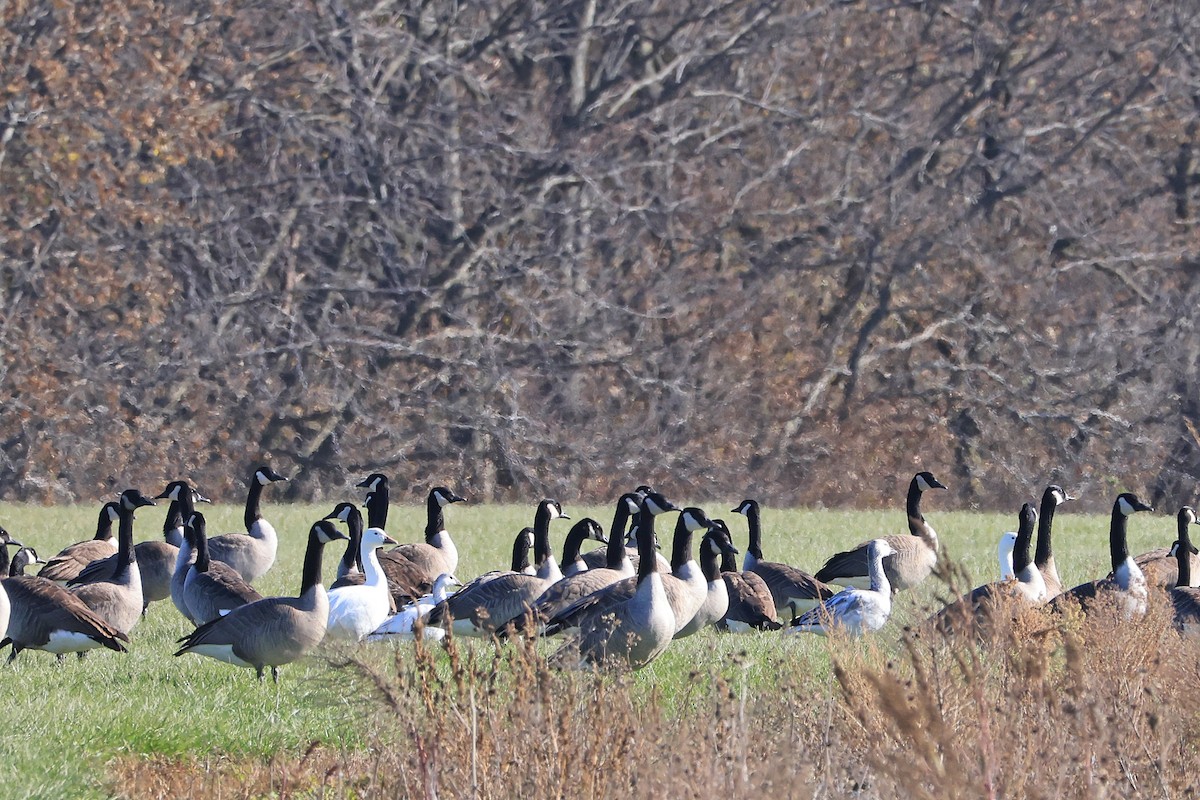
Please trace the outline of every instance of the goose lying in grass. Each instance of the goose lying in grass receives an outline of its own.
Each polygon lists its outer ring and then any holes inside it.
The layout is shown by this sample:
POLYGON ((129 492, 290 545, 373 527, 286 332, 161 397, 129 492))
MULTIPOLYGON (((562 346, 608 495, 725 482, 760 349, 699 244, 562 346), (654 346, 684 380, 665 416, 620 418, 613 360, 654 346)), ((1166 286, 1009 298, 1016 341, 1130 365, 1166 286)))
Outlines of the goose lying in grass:
POLYGON ((870 584, 870 589, 847 588, 794 620, 786 631, 790 633, 815 633, 826 635, 835 630, 855 636, 876 631, 883 627, 891 613, 891 589, 883 563, 884 558, 895 553, 887 539, 876 539, 867 544, 870 584))

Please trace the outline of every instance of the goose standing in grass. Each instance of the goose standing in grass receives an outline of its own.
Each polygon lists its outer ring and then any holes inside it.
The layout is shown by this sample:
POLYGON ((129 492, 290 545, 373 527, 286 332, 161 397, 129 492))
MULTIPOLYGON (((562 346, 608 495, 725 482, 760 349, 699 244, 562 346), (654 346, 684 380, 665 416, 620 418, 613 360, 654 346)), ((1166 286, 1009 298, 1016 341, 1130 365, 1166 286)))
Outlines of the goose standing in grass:
POLYGON ((245 532, 224 534, 210 538, 208 542, 211 559, 227 564, 234 569, 248 582, 252 582, 266 573, 274 563, 277 551, 278 539, 275 529, 261 514, 261 497, 264 487, 275 482, 287 481, 287 478, 265 465, 257 468, 250 478, 248 494, 244 514, 245 532))
POLYGON ((1128 552, 1127 539, 1127 525, 1129 516, 1137 512, 1154 510, 1132 493, 1121 493, 1114 503, 1111 515, 1109 540, 1112 571, 1108 577, 1084 583, 1062 593, 1052 600, 1049 606, 1052 611, 1060 612, 1073 603, 1078 603, 1085 613, 1091 610, 1097 598, 1103 593, 1114 593, 1122 615, 1126 618, 1139 617, 1145 613, 1148 596, 1147 582, 1141 570, 1128 552))
MULTIPOLYGON (((947 488, 929 472, 923 471, 916 474, 910 483, 906 499, 906 506, 910 536, 894 535, 885 537, 892 552, 884 563, 892 591, 911 589, 929 576, 937 562, 939 545, 936 532, 925 519, 921 511, 921 499, 925 491, 947 488)), ((868 543, 864 542, 851 550, 838 553, 831 557, 816 575, 817 581, 862 587, 868 584, 868 543)))
POLYGON ((1034 528, 1038 515, 1032 504, 1025 503, 1019 514, 1019 523, 1012 550, 1007 554, 1011 562, 1012 578, 982 585, 947 606, 934 616, 933 622, 944 632, 977 628, 1008 603, 1013 602, 1028 606, 1039 606, 1048 600, 1046 585, 1042 574, 1031 557, 1031 550, 1034 528))
POLYGON ((1193 587, 1191 572, 1192 562, 1198 551, 1190 539, 1189 525, 1197 523, 1197 514, 1191 506, 1183 506, 1177 514, 1178 538, 1172 546, 1171 553, 1176 557, 1177 585, 1171 590, 1170 595, 1173 607, 1174 625, 1185 635, 1191 637, 1200 632, 1200 588, 1193 587))
MULTIPOLYGON (((134 544, 134 550, 140 574, 143 598, 143 616, 151 602, 169 598, 171 593, 171 581, 179 555, 179 547, 183 541, 184 524, 178 501, 172 500, 169 505, 163 528, 163 541, 151 540, 134 544)), ((107 558, 95 560, 82 570, 77 577, 68 583, 68 587, 104 580, 110 580, 116 571, 118 558, 115 553, 107 558)), ((194 502, 210 502, 205 498, 194 495, 194 502)))
POLYGON ((590 540, 596 541, 607 544, 608 540, 605 536, 601 527, 595 520, 585 517, 577 522, 568 533, 564 545, 563 552, 562 573, 564 577, 574 575, 588 570, 589 566, 582 557, 580 551, 584 542, 590 540))
MULTIPOLYGON (((375 556, 385 578, 389 593, 389 611, 393 611, 414 599, 422 596, 432 588, 432 582, 426 580, 425 571, 394 551, 387 552, 376 549, 375 556)), ((336 519, 346 523, 349 538, 345 553, 339 563, 337 580, 332 584, 331 589, 353 586, 363 586, 366 580, 364 566, 361 562, 361 545, 364 528, 361 512, 352 502, 338 503, 326 519, 336 519), (348 566, 343 572, 343 565, 348 566), (348 560, 353 567, 347 565, 348 560)))
POLYGON ((133 524, 136 508, 156 505, 135 488, 122 492, 118 504, 119 509, 118 532, 118 549, 115 569, 107 579, 72 586, 71 591, 114 628, 127 635, 141 618, 144 605, 140 571, 133 545, 133 524))
POLYGON ((1050 599, 1062 592, 1062 583, 1056 565, 1052 549, 1052 526, 1057 507, 1065 502, 1076 499, 1075 497, 1066 493, 1060 485, 1052 484, 1045 489, 1040 502, 1037 541, 1034 562, 1037 568, 1041 572, 1046 588, 1046 598, 1050 599))
MULTIPOLYGON (((21 651, 27 649, 43 650, 61 655, 70 652, 80 653, 94 648, 105 647, 120 652, 126 652, 127 635, 111 626, 77 597, 54 581, 38 576, 19 576, 0 579, 0 594, 6 599, 9 612, 4 638, 0 645, 10 644, 12 649, 7 662, 12 663, 21 651)), ((7 544, 21 544, 12 539, 8 532, 0 528, 0 575, 7 573, 10 567, 7 544)))
POLYGON ((539 503, 534 522, 534 558, 539 570, 532 576, 519 572, 506 572, 486 580, 474 582, 435 607, 429 615, 428 624, 434 627, 449 627, 455 635, 472 636, 488 636, 502 633, 507 629, 520 628, 526 615, 530 614, 537 598, 553 583, 563 577, 553 556, 549 540, 550 520, 567 518, 557 500, 545 499, 539 503))
MULTIPOLYGON (((664 575, 656 570, 654 527, 653 522, 656 510, 647 507, 655 504, 653 500, 643 499, 638 515, 637 538, 639 550, 639 565, 633 593, 611 605, 602 613, 591 614, 580 620, 579 636, 567 642, 551 658, 551 662, 569 666, 640 669, 658 657, 669 645, 678 627, 664 584, 664 575)), ((670 509, 659 506, 658 513, 670 509)), ((662 502, 667 506, 672 505, 664 498, 662 502)))
POLYGON ((389 616, 391 609, 391 596, 387 580, 377 558, 377 549, 387 544, 396 544, 381 528, 368 528, 360 534, 360 559, 364 567, 365 579, 362 585, 342 586, 329 591, 329 614, 326 636, 332 639, 347 641, 360 641, 368 634, 377 629, 389 616))
POLYGON ((236 571, 220 562, 212 561, 207 539, 205 518, 200 512, 193 512, 185 527, 185 536, 196 554, 195 562, 188 569, 184 581, 183 598, 196 625, 200 625, 222 616, 235 608, 263 599, 262 595, 240 576, 236 571))
MULTIPOLYGON (((749 630, 777 630, 783 627, 776 619, 777 611, 774 599, 765 581, 756 573, 739 571, 735 560, 736 549, 723 551, 720 566, 722 579, 725 583, 728 599, 728 607, 724 616, 714 624, 717 629, 724 632, 745 632, 749 630)), ((728 532, 728 528, 722 520, 713 520, 714 524, 728 532)))
POLYGON ((722 577, 719 567, 719 561, 722 556, 734 557, 739 551, 733 546, 728 528, 722 520, 712 520, 710 527, 701 539, 700 550, 700 570, 707 584, 705 597, 701 605, 692 618, 673 637, 677 639, 686 637, 723 619, 729 609, 729 596, 726 582, 722 577))
MULTIPOLYGON (((170 596, 177 610, 190 622, 195 623, 184 597, 184 590, 187 574, 196 557, 195 549, 181 529, 181 538, 169 586, 170 596)), ((182 524, 193 515, 195 502, 210 502, 203 498, 185 480, 177 480, 169 483, 165 490, 154 498, 171 500, 171 507, 176 509, 182 524)), ((171 525, 176 519, 169 510, 165 526, 171 525)), ((210 570, 214 569, 212 555, 210 550, 210 570)))
POLYGON ((325 636, 329 612, 328 597, 321 578, 322 556, 326 543, 347 538, 331 521, 321 519, 310 528, 303 568, 300 594, 296 597, 271 597, 236 608, 228 614, 208 622, 180 640, 181 646, 174 654, 196 653, 241 667, 254 668, 261 682, 266 667, 270 667, 273 680, 278 682, 278 667, 292 662, 304 656, 319 644, 325 636))
MULTIPOLYGON (((412 602, 387 619, 374 631, 367 636, 367 641, 382 641, 390 639, 411 639, 415 637, 415 629, 419 622, 423 623, 434 607, 446 601, 450 590, 461 585, 456 577, 445 572, 435 580, 431 594, 412 602)), ((422 639, 440 640, 445 637, 445 629, 424 625, 422 639)))
POLYGON ((1143 572, 1149 585, 1170 588, 1182 586, 1195 586, 1200 577, 1200 559, 1190 547, 1188 528, 1189 523, 1184 522, 1185 513, 1192 507, 1184 506, 1177 515, 1178 539, 1187 542, 1183 549, 1190 554, 1188 558, 1190 562, 1186 580, 1181 581, 1178 572, 1179 557, 1174 546, 1170 548, 1157 548, 1134 557, 1135 562, 1143 572))
POLYGON ((438 575, 447 572, 453 573, 458 565, 459 555, 455 544, 445 525, 444 509, 447 505, 465 500, 445 486, 432 488, 427 498, 427 519, 424 541, 399 545, 388 552, 408 559, 420 569, 427 585, 431 585, 438 575))
POLYGON ((117 502, 107 502, 101 507, 98 518, 96 532, 92 539, 71 544, 49 559, 37 575, 63 585, 76 578, 93 561, 114 555, 117 549, 117 540, 113 532, 113 524, 119 520, 119 507, 117 502))
POLYGON ((633 563, 624 550, 629 522, 637 514, 642 495, 627 492, 618 499, 608 534, 608 542, 615 540, 622 546, 621 557, 617 567, 613 567, 612 558, 613 548, 595 549, 581 556, 589 569, 606 568, 625 571, 624 577, 634 576, 635 571, 633 563))
POLYGON ((883 560, 894 552, 888 539, 876 539, 867 544, 870 584, 870 589, 847 588, 795 619, 787 629, 789 633, 816 633, 827 636, 831 631, 843 631, 853 636, 876 631, 883 627, 891 613, 891 589, 883 560))
POLYGON ((782 563, 767 561, 763 559, 760 513, 759 503, 753 499, 746 499, 732 512, 746 515, 749 533, 749 545, 743 561, 743 572, 758 574, 766 584, 773 597, 777 616, 795 617, 797 613, 811 609, 835 594, 836 590, 801 569, 782 563))

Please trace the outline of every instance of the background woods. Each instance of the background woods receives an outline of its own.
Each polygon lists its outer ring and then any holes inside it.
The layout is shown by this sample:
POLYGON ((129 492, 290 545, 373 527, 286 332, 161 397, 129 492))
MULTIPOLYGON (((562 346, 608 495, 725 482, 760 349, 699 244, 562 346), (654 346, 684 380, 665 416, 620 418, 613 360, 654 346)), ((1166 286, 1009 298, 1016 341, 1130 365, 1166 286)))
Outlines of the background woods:
POLYGON ((0 5, 0 277, 2 281, 0 490, 7 499, 92 499, 132 480, 187 474, 209 494, 241 486, 251 460, 270 456, 297 478, 287 491, 312 498, 378 467, 400 488, 448 478, 473 499, 525 497, 542 491, 596 500, 638 481, 669 484, 674 495, 769 498, 771 504, 893 502, 918 464, 932 466, 965 505, 1006 506, 1052 478, 1083 492, 1086 506, 1104 508, 1115 486, 1144 489, 1154 502, 1195 502, 1200 414, 1200 163, 1200 10, 1193 2, 772 2, 659 0, 489 3, 294 1, 81 4, 18 0, 0 5))

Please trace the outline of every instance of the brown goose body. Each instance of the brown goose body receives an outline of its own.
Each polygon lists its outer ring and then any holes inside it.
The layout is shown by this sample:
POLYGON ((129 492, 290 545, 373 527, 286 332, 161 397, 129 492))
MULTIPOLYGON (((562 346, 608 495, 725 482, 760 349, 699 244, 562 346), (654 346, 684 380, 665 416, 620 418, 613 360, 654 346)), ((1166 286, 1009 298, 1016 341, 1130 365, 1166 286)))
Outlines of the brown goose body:
MULTIPOLYGON (((910 536, 894 535, 882 537, 894 552, 884 562, 884 568, 893 592, 913 588, 928 577, 936 564, 938 555, 938 536, 925 519, 920 508, 921 497, 926 490, 947 488, 930 473, 924 471, 916 474, 910 483, 906 501, 906 506, 910 536)), ((870 541, 865 541, 850 550, 833 555, 815 576, 817 580, 862 588, 869 588, 869 562, 867 551, 870 541)))
MULTIPOLYGON (((104 647, 120 652, 126 651, 123 642, 129 642, 126 634, 112 627, 81 600, 58 584, 39 576, 17 576, 0 580, 0 587, 8 600, 10 611, 5 639, 0 644, 12 644, 11 663, 23 649, 43 650, 58 654, 83 651, 104 647)), ((8 562, 7 550, 3 550, 3 561, 8 562)), ((8 564, 3 564, 3 571, 7 571, 8 564)))
POLYGON ((716 629, 726 632, 744 632, 748 630, 778 630, 784 626, 776 620, 777 610, 771 591, 763 580, 757 573, 738 571, 733 553, 723 553, 721 563, 721 576, 725 583, 728 597, 728 607, 724 617, 715 623, 716 629))
POLYGON ((245 532, 224 534, 212 537, 207 541, 212 560, 230 565, 246 582, 252 582, 267 572, 275 562, 278 539, 276 529, 261 515, 261 497, 264 487, 274 482, 289 480, 266 465, 258 467, 251 477, 244 513, 245 532))
POLYGON ((837 590, 799 568, 783 563, 764 560, 761 542, 761 528, 760 507, 755 499, 746 499, 732 512, 746 515, 749 534, 749 543, 743 563, 743 572, 757 574, 766 585, 772 597, 776 616, 789 618, 815 607, 835 594, 837 590))
POLYGON ((271 597, 244 605, 199 627, 189 635, 180 639, 181 646, 174 654, 196 653, 235 665, 255 669, 260 681, 266 668, 270 666, 273 679, 278 681, 278 667, 299 659, 316 647, 325 637, 329 609, 327 593, 321 582, 321 563, 324 544, 334 540, 347 538, 331 522, 322 519, 311 527, 306 550, 300 594, 295 597, 271 597))
MULTIPOLYGON (((439 574, 454 573, 459 561, 457 548, 445 526, 443 509, 449 504, 464 501, 462 497, 445 487, 434 487, 427 496, 427 521, 425 529, 425 540, 421 542, 402 544, 381 555, 381 567, 384 558, 404 558, 419 568, 423 584, 431 586, 439 574)), ((369 513, 373 504, 378 502, 375 497, 369 494, 366 502, 369 513)), ((382 527, 371 522, 371 527, 382 527)))
POLYGON ((213 561, 207 547, 206 520, 202 514, 195 511, 188 520, 186 535, 196 552, 196 561, 189 569, 184 581, 183 597, 192 618, 198 626, 219 617, 235 608, 263 599, 263 596, 230 567, 213 561))
POLYGON ((70 545, 49 559, 39 572, 39 576, 64 585, 77 577, 93 561, 115 555, 117 548, 117 541, 113 531, 113 524, 119 520, 119 508, 117 502, 104 503, 99 513, 96 535, 91 539, 70 545))

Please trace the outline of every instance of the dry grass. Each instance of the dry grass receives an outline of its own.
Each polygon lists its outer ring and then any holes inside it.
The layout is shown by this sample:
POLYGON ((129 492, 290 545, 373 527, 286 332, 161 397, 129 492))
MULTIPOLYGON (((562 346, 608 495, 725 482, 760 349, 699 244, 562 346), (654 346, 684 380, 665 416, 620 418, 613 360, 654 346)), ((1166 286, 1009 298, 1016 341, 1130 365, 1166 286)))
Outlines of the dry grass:
POLYGON ((996 619, 985 642, 974 636, 950 640, 924 629, 866 646, 831 640, 835 679, 823 682, 781 662, 779 683, 757 687, 740 678, 737 664, 689 676, 684 697, 666 697, 633 676, 562 672, 549 668, 537 643, 519 640, 501 648, 463 646, 400 648, 384 660, 345 659, 340 673, 360 691, 371 747, 348 754, 314 747, 302 757, 262 763, 221 760, 126 760, 112 767, 121 797, 344 797, 367 798, 420 797, 742 797, 769 792, 784 797, 939 798, 1194 797, 1192 770, 1200 728, 1189 701, 1200 681, 1196 646, 1173 632, 1165 600, 1138 623, 1121 622, 1114 607, 1055 620, 1036 610, 996 619))

